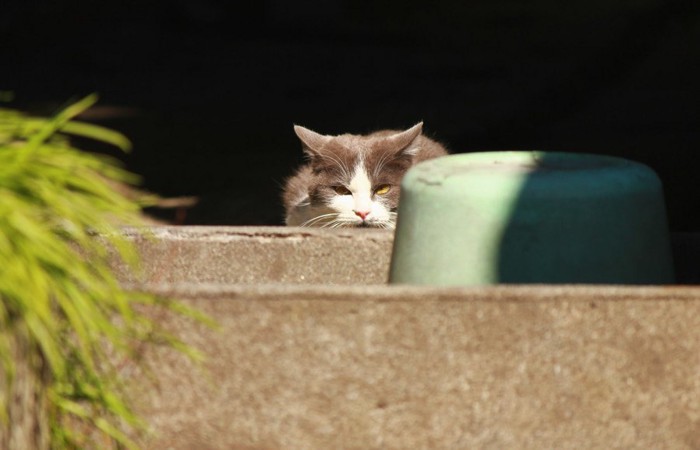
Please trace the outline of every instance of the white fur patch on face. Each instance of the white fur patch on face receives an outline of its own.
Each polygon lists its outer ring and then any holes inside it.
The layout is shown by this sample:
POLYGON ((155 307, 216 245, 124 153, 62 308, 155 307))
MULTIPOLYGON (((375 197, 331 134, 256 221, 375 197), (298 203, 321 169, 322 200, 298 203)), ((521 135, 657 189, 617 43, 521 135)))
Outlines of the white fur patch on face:
POLYGON ((348 187, 351 192, 352 192, 354 201, 354 211, 360 213, 371 213, 372 205, 372 185, 362 160, 360 160, 356 166, 348 187))
POLYGON ((372 190, 372 183, 366 169, 364 163, 361 159, 354 169, 349 183, 347 187, 350 191, 352 195, 338 195, 331 201, 331 206, 339 212, 342 220, 359 225, 364 222, 370 225, 389 221, 390 217, 389 211, 381 202, 376 200, 372 190))

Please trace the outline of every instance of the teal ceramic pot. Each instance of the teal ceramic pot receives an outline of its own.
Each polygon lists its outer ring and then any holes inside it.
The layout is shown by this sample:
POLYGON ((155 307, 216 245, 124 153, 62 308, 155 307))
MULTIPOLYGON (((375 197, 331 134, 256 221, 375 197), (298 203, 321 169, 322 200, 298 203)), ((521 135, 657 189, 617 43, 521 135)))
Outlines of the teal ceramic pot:
POLYGON ((390 274, 390 282, 431 285, 483 285, 501 283, 589 283, 612 284, 665 284, 674 282, 668 230, 661 182, 653 171, 645 165, 616 157, 582 154, 521 151, 517 152, 490 152, 453 155, 419 163, 404 176, 390 274))

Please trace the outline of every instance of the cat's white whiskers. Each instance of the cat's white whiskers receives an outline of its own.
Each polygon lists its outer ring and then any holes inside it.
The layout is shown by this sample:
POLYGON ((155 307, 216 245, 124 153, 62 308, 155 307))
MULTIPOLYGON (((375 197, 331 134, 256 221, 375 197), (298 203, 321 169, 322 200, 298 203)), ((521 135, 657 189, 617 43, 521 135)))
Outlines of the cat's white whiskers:
POLYGON ((322 227, 334 229, 341 228, 354 227, 358 225, 358 221, 354 218, 344 217, 340 215, 338 217, 331 221, 322 225, 322 227))
POLYGON ((335 219, 333 220, 328 222, 321 226, 324 228, 330 228, 332 229, 337 228, 338 220, 339 219, 335 219))
POLYGON ((329 213, 325 214, 322 214, 314 217, 306 221, 299 225, 299 226, 303 227, 307 227, 316 225, 320 222, 326 219, 333 217, 337 217, 340 213, 329 213))
POLYGON ((376 223, 378 228, 385 229, 393 229, 395 228, 395 224, 393 221, 389 220, 384 220, 376 223))
POLYGON ((327 224, 326 228, 327 227, 333 229, 341 228, 342 227, 346 226, 347 222, 340 219, 337 219, 327 224))
POLYGON ((374 221, 373 226, 384 229, 395 229, 396 223, 396 219, 398 214, 395 212, 389 211, 386 218, 374 221))

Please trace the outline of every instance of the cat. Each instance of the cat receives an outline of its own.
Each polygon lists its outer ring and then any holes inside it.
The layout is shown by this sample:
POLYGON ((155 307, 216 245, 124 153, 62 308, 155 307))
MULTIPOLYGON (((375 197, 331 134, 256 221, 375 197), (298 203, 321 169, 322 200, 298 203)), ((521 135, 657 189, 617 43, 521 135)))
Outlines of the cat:
POLYGON ((286 225, 293 226, 337 228, 344 227, 370 227, 391 229, 395 227, 401 180, 409 168, 418 162, 449 154, 442 145, 422 135, 423 122, 421 122, 404 131, 384 130, 365 135, 346 134, 335 136, 322 135, 296 124, 293 129, 301 141, 303 150, 309 161, 286 181, 283 193, 286 225))

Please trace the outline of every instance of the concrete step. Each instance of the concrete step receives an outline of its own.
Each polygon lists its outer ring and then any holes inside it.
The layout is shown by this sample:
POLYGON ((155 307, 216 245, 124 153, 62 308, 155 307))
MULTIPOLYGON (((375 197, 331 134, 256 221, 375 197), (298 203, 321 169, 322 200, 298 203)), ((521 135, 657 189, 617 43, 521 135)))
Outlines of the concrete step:
POLYGON ((203 369, 164 349, 148 350, 145 357, 155 365, 160 388, 154 389, 134 371, 134 396, 155 431, 146 448, 269 449, 556 448, 698 448, 700 440, 700 290, 691 286, 500 286, 472 288, 385 286, 392 233, 373 231, 333 231, 274 228, 154 228, 155 241, 137 238, 145 261, 147 289, 179 298, 220 321, 220 331, 168 316, 160 319, 184 340, 204 351, 208 358, 203 369))
MULTIPOLYGON (((388 230, 329 230, 309 228, 267 227, 219 227, 203 226, 183 227, 164 226, 150 228, 151 236, 147 238, 132 231, 127 233, 138 243, 145 265, 141 279, 149 283, 194 282, 210 282, 232 284, 259 284, 263 283, 353 285, 358 284, 384 284, 388 278, 393 232, 388 230)), ((700 284, 700 233, 673 233, 672 241, 678 284, 700 284)), ((134 280, 127 271, 120 268, 123 279, 134 280)))

